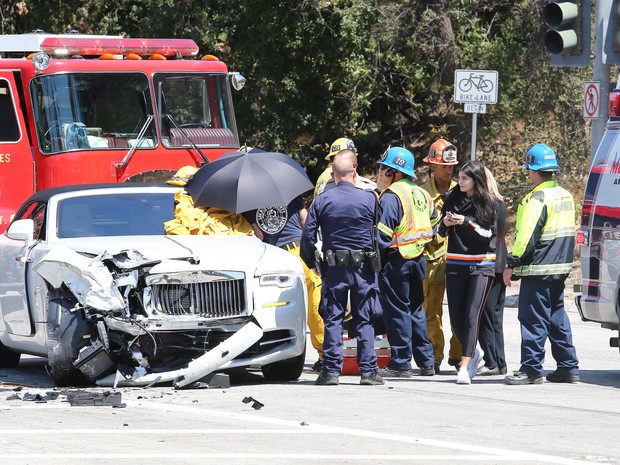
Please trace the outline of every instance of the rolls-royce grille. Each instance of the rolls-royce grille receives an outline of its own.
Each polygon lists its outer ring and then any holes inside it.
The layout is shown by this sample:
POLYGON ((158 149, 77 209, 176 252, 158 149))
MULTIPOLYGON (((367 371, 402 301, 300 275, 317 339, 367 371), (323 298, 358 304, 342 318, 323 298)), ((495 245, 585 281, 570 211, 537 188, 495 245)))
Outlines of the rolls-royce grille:
POLYGON ((245 279, 231 279, 206 282, 174 284, 159 284, 153 285, 152 290, 155 307, 157 310, 169 315, 196 315, 206 318, 214 318, 231 317, 243 315, 246 307, 245 302, 245 279))

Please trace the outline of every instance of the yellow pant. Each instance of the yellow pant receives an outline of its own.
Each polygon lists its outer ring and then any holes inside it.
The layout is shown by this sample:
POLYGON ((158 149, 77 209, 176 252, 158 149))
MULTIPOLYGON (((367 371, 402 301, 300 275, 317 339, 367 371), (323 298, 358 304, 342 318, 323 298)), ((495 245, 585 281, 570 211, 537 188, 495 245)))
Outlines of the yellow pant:
MULTIPOLYGON (((445 341, 442 322, 443 310, 443 300, 445 289, 445 259, 432 262, 427 262, 427 270, 425 279, 423 285, 425 299, 424 306, 429 337, 434 350, 435 363, 440 364, 444 357, 444 349, 445 341)), ((453 333, 450 339, 449 359, 461 360, 461 345, 453 333)))
MULTIPOLYGON (((321 278, 313 271, 307 267, 300 257, 304 270, 308 296, 308 309, 307 324, 310 331, 310 336, 312 345, 317 351, 319 355, 321 361, 323 357, 324 323, 319 313, 319 307, 321 295, 321 278)), ((298 247, 289 247, 287 250, 298 257, 300 256, 300 251, 298 247)))

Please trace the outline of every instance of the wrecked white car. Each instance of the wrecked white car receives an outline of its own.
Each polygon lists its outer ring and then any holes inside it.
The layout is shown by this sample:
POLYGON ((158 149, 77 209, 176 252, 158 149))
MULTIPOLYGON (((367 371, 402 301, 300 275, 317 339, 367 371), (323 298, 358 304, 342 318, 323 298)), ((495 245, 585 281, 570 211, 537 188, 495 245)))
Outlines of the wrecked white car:
POLYGON ((170 383, 179 388, 185 387, 213 372, 242 367, 261 368, 265 378, 281 380, 296 380, 302 372, 305 357, 306 291, 302 265, 294 255, 249 236, 168 236, 163 234, 163 223, 173 217, 175 187, 128 183, 123 185, 75 186, 50 189, 34 194, 21 207, 5 234, 0 237, 0 367, 16 367, 21 353, 47 357, 50 374, 58 386, 96 384, 104 386, 145 386, 160 383, 170 383))

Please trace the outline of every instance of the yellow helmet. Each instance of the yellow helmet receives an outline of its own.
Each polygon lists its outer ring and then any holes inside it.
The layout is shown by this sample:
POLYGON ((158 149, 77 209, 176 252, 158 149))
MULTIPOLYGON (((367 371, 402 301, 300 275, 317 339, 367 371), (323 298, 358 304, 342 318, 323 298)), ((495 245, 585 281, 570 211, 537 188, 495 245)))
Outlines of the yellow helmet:
POLYGON ((356 153, 358 152, 352 140, 344 137, 335 140, 331 145, 329 154, 325 158, 326 160, 330 160, 339 152, 346 149, 350 150, 356 153))
POLYGON ((199 169, 193 166, 189 165, 181 168, 176 172, 172 178, 166 181, 167 184, 184 187, 193 176, 199 169))

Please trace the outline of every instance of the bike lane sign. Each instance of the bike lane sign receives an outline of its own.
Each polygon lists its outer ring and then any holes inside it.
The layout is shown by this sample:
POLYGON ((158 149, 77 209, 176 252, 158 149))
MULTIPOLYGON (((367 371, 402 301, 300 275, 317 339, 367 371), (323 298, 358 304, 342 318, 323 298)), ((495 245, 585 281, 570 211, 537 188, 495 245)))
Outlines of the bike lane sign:
POLYGON ((498 95, 498 72, 493 70, 466 70, 458 69, 455 71, 454 90, 454 103, 463 103, 496 104, 498 95))

